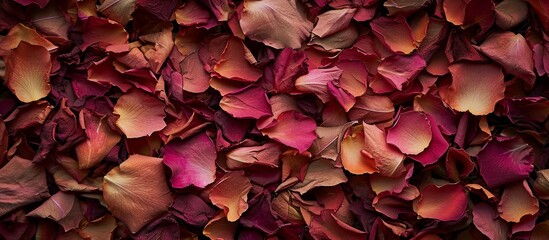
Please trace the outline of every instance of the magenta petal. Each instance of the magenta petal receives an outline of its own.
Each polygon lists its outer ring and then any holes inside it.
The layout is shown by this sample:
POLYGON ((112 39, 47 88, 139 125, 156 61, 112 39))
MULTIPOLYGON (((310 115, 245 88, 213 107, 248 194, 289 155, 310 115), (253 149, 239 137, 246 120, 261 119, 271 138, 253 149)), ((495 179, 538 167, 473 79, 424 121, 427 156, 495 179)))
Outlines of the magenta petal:
POLYGON ((172 141, 165 147, 163 161, 172 171, 171 183, 173 188, 184 188, 191 185, 201 188, 203 188, 215 181, 215 171, 216 167, 215 162, 217 155, 213 141, 204 133, 201 133, 189 139, 181 141, 172 141))
POLYGON ((520 180, 528 177, 533 168, 532 164, 535 156, 532 147, 527 144, 519 137, 497 137, 491 141, 481 150, 477 156, 481 174, 487 185, 491 188, 497 187, 502 185, 520 180))

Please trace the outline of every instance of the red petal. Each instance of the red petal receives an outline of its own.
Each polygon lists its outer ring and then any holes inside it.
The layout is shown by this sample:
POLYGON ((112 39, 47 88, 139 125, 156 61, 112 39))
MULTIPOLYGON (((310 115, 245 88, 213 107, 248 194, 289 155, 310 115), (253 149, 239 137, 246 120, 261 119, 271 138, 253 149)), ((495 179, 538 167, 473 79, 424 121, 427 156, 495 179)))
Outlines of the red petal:
POLYGON ((434 185, 430 185, 424 188, 417 203, 417 212, 420 217, 427 218, 437 219, 441 221, 456 221, 460 219, 465 215, 465 211, 467 208, 467 195, 460 184, 447 184, 440 187, 434 185))

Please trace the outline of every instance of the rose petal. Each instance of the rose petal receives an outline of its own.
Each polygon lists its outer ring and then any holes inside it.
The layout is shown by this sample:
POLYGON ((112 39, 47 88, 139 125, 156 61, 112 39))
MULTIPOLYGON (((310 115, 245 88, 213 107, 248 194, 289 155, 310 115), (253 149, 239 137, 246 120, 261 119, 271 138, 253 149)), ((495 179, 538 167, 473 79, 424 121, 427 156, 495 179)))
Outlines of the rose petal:
POLYGON ((367 173, 369 174, 380 171, 376 167, 375 160, 367 157, 360 152, 365 148, 365 139, 364 128, 359 125, 351 128, 341 143, 341 151, 340 155, 343 166, 346 170, 354 174, 362 174, 367 173))
POLYGON ((313 188, 320 187, 335 186, 339 184, 347 181, 347 179, 341 168, 335 168, 331 160, 320 159, 310 163, 308 167, 306 172, 305 177, 302 182, 300 182, 293 186, 291 190, 299 193, 304 194, 313 188))
POLYGON ((227 166, 232 169, 246 167, 253 164, 264 165, 272 167, 278 167, 279 163, 279 158, 282 153, 282 149, 280 144, 268 142, 262 145, 256 146, 245 147, 241 147, 235 148, 227 152, 226 159, 227 157, 227 166))
POLYGON ((171 24, 169 27, 165 27, 159 32, 153 33, 139 37, 140 40, 149 43, 141 47, 141 51, 143 52, 145 57, 149 63, 152 71, 159 73, 162 66, 167 57, 169 56, 174 44, 172 29, 171 24))
POLYGON ((8 53, 9 50, 14 49, 19 46, 22 41, 26 42, 32 45, 42 46, 49 51, 53 51, 59 48, 43 37, 33 29, 30 28, 20 23, 12 27, 8 33, 4 38, 0 39, 0 56, 3 56, 8 53))
POLYGON ((505 0, 496 5, 495 9, 496 25, 505 30, 508 30, 518 25, 523 22, 527 18, 528 14, 528 6, 525 2, 521 1, 513 0, 505 0))
POLYGON ((125 222, 132 233, 136 233, 147 224, 168 211, 168 207, 172 204, 173 198, 165 179, 164 165, 161 158, 157 158, 138 155, 132 155, 119 166, 114 168, 105 175, 103 182, 103 197, 106 204, 114 216, 125 222))
POLYGON ((272 111, 266 94, 264 89, 254 86, 250 86, 240 90, 223 96, 219 104, 222 109, 236 118, 248 118, 257 119, 268 116, 272 116, 272 111))
POLYGON ((51 90, 51 87, 49 79, 50 72, 52 67, 52 63, 50 57, 50 53, 43 47, 29 44, 26 42, 21 42, 14 50, 9 53, 6 60, 6 81, 5 83, 20 101, 27 103, 36 101, 47 96, 51 90))
POLYGON ((503 79, 504 76, 500 67, 493 64, 473 63, 457 63, 451 65, 449 68, 452 75, 452 85, 448 88, 446 93, 441 93, 442 99, 454 110, 462 112, 468 111, 475 115, 486 115, 494 111, 495 106, 497 102, 504 98, 505 85, 503 79))
POLYGON ((481 202, 473 207, 473 222, 476 228, 486 236, 490 239, 501 240, 508 239, 509 226, 506 222, 499 218, 498 219, 498 214, 496 209, 485 202, 481 202))
POLYGON ((416 155, 410 155, 409 157, 419 162, 424 166, 437 162, 446 152, 449 146, 449 144, 442 134, 433 117, 429 115, 427 115, 430 124, 432 135, 432 139, 428 147, 422 152, 416 155))
POLYGON ((416 54, 408 56, 393 55, 383 60, 377 69, 379 74, 385 78, 392 86, 399 90, 402 90, 403 85, 416 77, 426 66, 426 64, 422 57, 416 54))
POLYGON ((519 137, 507 138, 509 137, 497 137, 488 143, 477 155, 480 172, 488 187, 492 188, 523 179, 529 176, 529 174, 533 169, 534 153, 532 148, 519 137), (503 172, 506 174, 501 174, 503 172))
POLYGON ((339 31, 342 29, 346 28, 349 24, 356 10, 355 8, 346 8, 342 9, 339 9, 327 11, 317 16, 318 20, 313 28, 312 33, 322 38, 323 37, 330 35, 339 31))
POLYGON ((480 46, 480 51, 498 63, 502 65, 506 72, 507 72, 523 79, 532 87, 535 80, 534 63, 532 55, 532 51, 528 45, 525 38, 520 34, 515 34, 511 32, 503 32, 501 33, 495 33, 490 35, 480 46))
POLYGON ((226 215, 229 222, 234 222, 238 220, 242 214, 248 209, 247 196, 252 186, 249 179, 245 176, 243 171, 235 171, 228 173, 224 176, 214 185, 210 191, 210 199, 213 204, 223 209, 223 210, 226 215))
POLYGON ((383 17, 375 18, 370 24, 372 30, 376 36, 386 47, 390 48, 393 52, 400 53, 408 54, 415 50, 417 46, 415 44, 410 26, 407 24, 406 20, 403 16, 399 15, 391 18, 387 17, 383 17))
POLYGON ((363 121, 369 124, 373 124, 387 121, 393 118, 395 111, 394 105, 389 97, 380 95, 374 95, 366 94, 362 96, 357 98, 354 106, 350 110, 348 113, 350 120, 363 121))
POLYGON ((74 194, 66 193, 59 191, 47 200, 41 205, 32 211, 27 214, 27 216, 32 217, 48 218, 57 222, 63 227, 64 231, 68 231, 79 227, 80 222, 83 218, 82 210, 81 210, 79 202, 74 194))
POLYGON ((74 148, 77 156, 80 168, 85 169, 90 168, 99 163, 102 159, 106 157, 113 147, 119 143, 121 136, 113 131, 108 124, 108 119, 105 117, 101 117, 97 116, 86 109, 83 109, 79 115, 80 126, 85 130, 87 138, 86 140, 80 143, 74 148))
POLYGON ((205 91, 209 88, 210 84, 210 75, 203 69, 203 64, 199 58, 198 52, 194 52, 186 57, 180 64, 182 78, 183 84, 183 90, 194 93, 200 93, 205 91))
POLYGON ((467 195, 460 184, 447 184, 440 187, 433 185, 428 186, 423 189, 417 203, 417 212, 420 217, 436 219, 442 221, 456 221, 460 219, 465 215, 465 211, 467 208, 467 195))
POLYGON ((118 101, 114 107, 114 114, 121 116, 116 122, 116 124, 128 138, 136 138, 146 136, 150 136, 153 132, 162 130, 167 125, 164 121, 166 114, 164 110, 165 105, 157 98, 149 95, 140 90, 132 90, 119 98, 118 101))
POLYGON ((413 111, 408 111, 410 112, 401 113, 392 127, 387 130, 387 143, 391 144, 397 147, 402 153, 414 155, 423 152, 429 145, 433 137, 433 134, 431 130, 431 125, 426 115, 422 113, 413 111))
POLYGON ((179 195, 175 198, 174 202, 171 208, 174 209, 173 214, 178 218, 193 226, 205 226, 216 214, 216 210, 205 202, 202 198, 193 194, 186 193, 179 195))
POLYGON ((240 39, 236 38, 229 38, 225 47, 221 55, 219 60, 216 64, 213 69, 216 73, 223 77, 234 80, 238 81, 247 82, 254 82, 258 80, 262 75, 261 70, 257 68, 248 61, 244 57, 247 53, 247 49, 240 39))
POLYGON ((90 46, 98 43, 101 48, 105 48, 110 45, 115 45, 124 44, 128 42, 129 34, 125 31, 124 27, 116 22, 103 18, 90 16, 85 22, 82 38, 83 42, 79 49, 86 50, 90 46))
POLYGON ((274 88, 279 92, 287 92, 291 91, 294 87, 295 81, 298 77, 307 73, 308 71, 307 65, 308 60, 307 56, 301 51, 294 50, 290 48, 285 48, 280 52, 275 60, 273 67, 274 77, 274 88))
POLYGON ((314 93, 320 99, 325 103, 332 99, 332 97, 329 93, 327 85, 330 81, 339 79, 343 72, 337 67, 331 67, 333 68, 320 69, 316 69, 310 70, 308 74, 301 76, 295 80, 295 88, 301 92, 310 93, 314 93))
POLYGON ((262 42, 266 45, 274 48, 281 49, 287 47, 296 49, 301 47, 302 42, 308 38, 313 28, 313 23, 309 20, 301 2, 296 0, 283 0, 263 1, 245 0, 243 6, 243 10, 240 19, 240 24, 245 35, 251 39, 257 41, 262 42))
POLYGON ((40 201, 45 198, 49 197, 48 189, 46 181, 46 173, 43 167, 32 163, 30 160, 25 159, 15 156, 4 166, 0 170, 0 192, 5 193, 0 195, 0 217, 19 207, 32 203, 40 201))
POLYGON ((105 0, 98 6, 97 10, 103 14, 110 19, 116 21, 122 25, 126 25, 129 21, 131 19, 131 15, 136 8, 136 0, 123 1, 115 0, 105 0))
POLYGON ((538 213, 539 207, 539 203, 537 198, 535 198, 526 180, 514 183, 505 187, 503 194, 500 201, 498 205, 498 210, 501 218, 509 222, 513 222, 518 223, 524 217, 529 215, 533 215, 538 213))
POLYGON ((457 183, 461 179, 463 179, 467 177, 474 171, 475 165, 472 161, 469 155, 466 151, 462 149, 457 149, 452 147, 448 150, 445 162, 446 174, 448 178, 457 183))
POLYGON ((164 148, 164 163, 172 170, 171 183, 172 187, 177 188, 184 188, 191 185, 201 188, 203 188, 215 181, 215 161, 217 157, 215 146, 211 139, 204 133, 200 133, 200 134, 182 141, 172 141, 164 148))
POLYGON ((316 124, 313 119, 300 113, 300 112, 291 110, 281 113, 276 120, 276 125, 266 128, 260 130, 262 134, 281 143, 294 148, 301 152, 302 152, 308 149, 316 138, 317 137, 315 132, 316 124))

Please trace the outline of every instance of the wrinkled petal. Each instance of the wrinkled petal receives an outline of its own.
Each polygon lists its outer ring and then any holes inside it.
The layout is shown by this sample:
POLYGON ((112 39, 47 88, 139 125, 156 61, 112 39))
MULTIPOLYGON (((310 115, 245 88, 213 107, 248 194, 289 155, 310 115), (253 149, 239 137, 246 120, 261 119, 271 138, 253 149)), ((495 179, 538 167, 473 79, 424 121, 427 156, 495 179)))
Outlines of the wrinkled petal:
POLYGON ((322 159, 311 162, 308 167, 303 181, 298 183, 292 187, 292 191, 295 191, 301 194, 304 194, 315 187, 319 187, 334 186, 347 181, 347 179, 342 169, 334 167, 333 163, 329 160, 322 159))
POLYGON ((398 16, 391 18, 387 17, 383 17, 375 18, 370 24, 372 30, 376 36, 383 44, 394 52, 408 54, 415 50, 417 46, 415 44, 411 29, 406 20, 403 16, 398 15, 398 16))
POLYGON ((75 148, 80 168, 85 169, 92 167, 100 162, 104 158, 105 158, 114 146, 117 145, 121 138, 121 136, 113 131, 108 124, 108 119, 105 117, 99 117, 85 109, 80 112, 79 118, 80 126, 85 130, 87 138, 84 142, 78 144, 75 148))
POLYGON ((313 28, 312 33, 320 37, 324 37, 332 34, 341 30, 342 29, 346 28, 349 24, 356 10, 356 9, 352 8, 343 9, 331 10, 323 13, 317 16, 318 20, 313 28))
POLYGON ((499 240, 503 240, 508 239, 509 225, 504 221, 498 217, 497 209, 485 202, 481 202, 473 207, 473 222, 477 229, 490 239, 499 240))
POLYGON ((125 30, 124 27, 116 22, 103 18, 91 16, 85 22, 84 28, 82 36, 83 42, 80 48, 83 50, 87 49, 90 45, 99 44, 100 47, 105 48, 110 45, 127 44, 129 35, 125 30))
POLYGON ((105 0, 98 7, 97 11, 102 13, 110 19, 116 21, 122 25, 126 25, 131 18, 131 14, 132 14, 136 7, 136 0, 123 1, 115 0, 105 0))
POLYGON ((425 61, 419 55, 415 54, 410 56, 393 55, 389 57, 384 59, 381 63, 378 68, 378 73, 382 76, 394 87, 399 90, 402 90, 403 85, 415 78, 426 65, 425 61))
POLYGON ((336 67, 321 69, 315 69, 311 70, 308 74, 301 76, 295 80, 295 86, 296 89, 302 92, 309 93, 313 93, 320 99, 325 103, 332 99, 332 97, 328 90, 328 83, 333 80, 338 80, 342 74, 342 71, 336 67))

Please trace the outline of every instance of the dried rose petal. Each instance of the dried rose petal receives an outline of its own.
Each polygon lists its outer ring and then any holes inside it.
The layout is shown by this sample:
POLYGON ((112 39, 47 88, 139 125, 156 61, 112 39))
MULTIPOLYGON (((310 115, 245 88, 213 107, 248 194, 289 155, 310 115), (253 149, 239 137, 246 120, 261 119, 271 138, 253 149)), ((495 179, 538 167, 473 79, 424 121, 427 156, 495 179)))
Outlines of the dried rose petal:
POLYGON ((223 209, 229 222, 234 222, 238 220, 242 214, 244 212, 248 209, 247 196, 252 186, 249 179, 245 176, 243 171, 235 171, 228 173, 216 182, 210 191, 210 199, 213 204, 223 209))
POLYGON ((442 186, 430 185, 426 187, 421 191, 421 195, 417 202, 417 212, 420 217, 437 219, 443 221, 455 221, 464 217, 467 206, 467 195, 460 184, 447 184, 442 186))
POLYGON ((103 182, 103 199, 114 216, 120 219, 127 224, 132 233, 136 233, 147 224, 155 219, 159 216, 168 211, 168 207, 172 204, 173 198, 165 179, 164 165, 161 158, 156 158, 139 155, 132 155, 119 166, 114 168, 105 175, 103 182))
POLYGON ((27 103, 36 101, 47 96, 51 90, 49 78, 50 72, 52 67, 52 63, 50 59, 50 53, 43 47, 29 44, 26 42, 22 42, 7 56, 6 63, 6 84, 17 97, 21 101, 27 103))
POLYGON ((157 98, 149 95, 140 90, 132 90, 125 94, 119 98, 117 103, 114 107, 114 114, 121 116, 116 122, 116 124, 128 138, 136 138, 146 136, 150 136, 153 132, 162 130, 167 125, 164 121, 166 114, 164 111, 164 104, 157 98))

